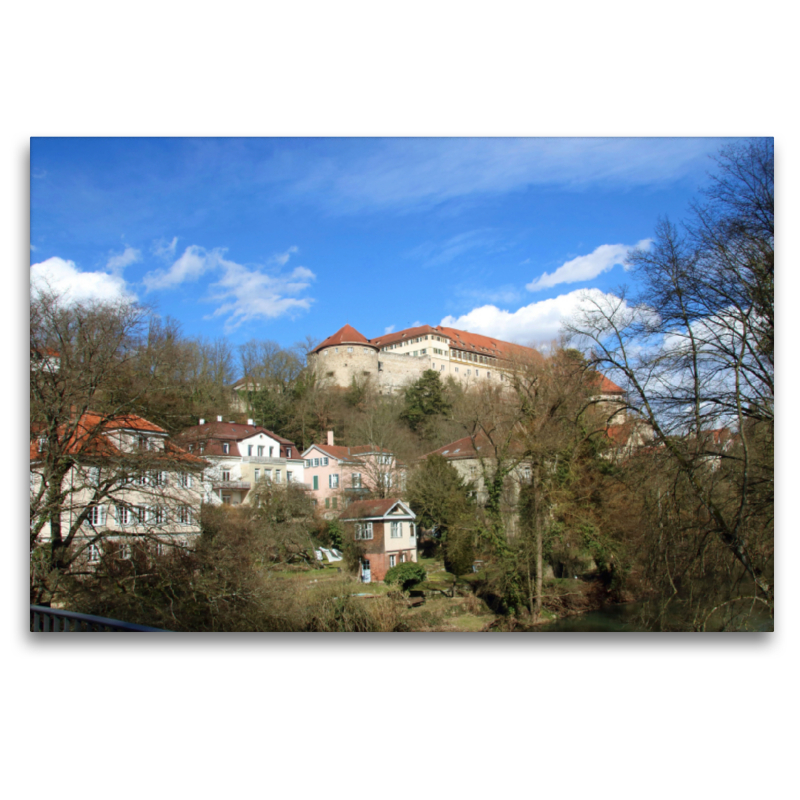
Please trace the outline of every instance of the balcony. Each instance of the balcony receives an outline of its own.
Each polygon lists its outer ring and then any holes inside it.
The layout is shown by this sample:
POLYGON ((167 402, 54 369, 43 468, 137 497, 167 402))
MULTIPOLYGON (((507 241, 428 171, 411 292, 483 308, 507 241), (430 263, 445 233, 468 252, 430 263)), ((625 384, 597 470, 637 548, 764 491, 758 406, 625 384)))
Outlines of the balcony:
POLYGON ((211 483, 214 489, 245 490, 249 490, 252 484, 248 481, 229 481, 212 479, 211 483))
POLYGON ((287 459, 275 457, 255 456, 242 456, 242 462, 245 463, 261 464, 279 466, 285 466, 287 459))

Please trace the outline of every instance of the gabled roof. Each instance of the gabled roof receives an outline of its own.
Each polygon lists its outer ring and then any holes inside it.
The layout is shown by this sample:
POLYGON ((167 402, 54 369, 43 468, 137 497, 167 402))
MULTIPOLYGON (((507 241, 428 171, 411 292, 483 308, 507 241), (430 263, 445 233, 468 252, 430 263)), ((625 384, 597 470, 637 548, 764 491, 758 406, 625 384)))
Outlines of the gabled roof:
POLYGON ((467 436, 446 445, 436 450, 426 454, 421 458, 425 459, 433 455, 439 455, 449 460, 466 459, 477 458, 481 450, 486 443, 481 441, 480 437, 476 437, 476 441, 474 444, 471 437, 467 436))
MULTIPOLYGON (((93 412, 85 412, 74 425, 60 425, 58 431, 59 438, 70 435, 63 449, 64 455, 78 455, 94 458, 107 458, 125 455, 108 435, 116 431, 132 431, 138 433, 153 433, 164 439, 164 457, 196 466, 205 465, 205 461, 187 452, 166 438, 167 433, 164 429, 145 419, 136 415, 129 414, 108 418, 93 412)), ((37 461, 41 458, 38 431, 32 430, 32 437, 30 443, 30 461, 37 461)), ((160 456, 159 451, 150 451, 148 456, 156 461, 160 456)))
POLYGON ((388 498, 384 499, 355 501, 339 514, 339 519, 343 521, 349 521, 361 519, 377 519, 387 517, 393 508, 399 505, 403 511, 405 515, 412 517, 416 516, 407 504, 398 498, 388 498))
POLYGON ((617 394, 624 395, 625 391, 620 387, 604 375, 598 372, 589 375, 589 384, 592 388, 596 388, 601 394, 617 394))
POLYGON ((390 450, 378 446, 370 445, 345 446, 321 444, 311 444, 301 456, 305 458, 308 453, 311 449, 315 448, 331 457, 341 461, 351 461, 365 455, 378 454, 394 455, 390 450))
MULTIPOLYGON (((422 456, 419 460, 423 460, 433 455, 439 455, 449 460, 474 459, 482 457, 489 458, 495 458, 491 444, 485 435, 481 432, 474 437, 467 436, 445 445, 438 449, 422 456)), ((508 449, 518 455, 522 454, 522 444, 516 439, 512 439, 508 449)))
POLYGON ((315 353, 325 348, 336 345, 347 344, 356 344, 376 347, 365 336, 348 324, 347 324, 335 333, 327 338, 310 352, 315 353))
POLYGON ((270 431, 262 426, 244 424, 240 423, 214 421, 200 425, 192 426, 182 431, 176 436, 176 440, 186 444, 200 442, 204 445, 203 454, 211 456, 243 456, 238 447, 238 442, 261 433, 267 435, 280 445, 282 451, 289 447, 288 457, 282 452, 280 456, 294 460, 302 458, 300 452, 293 442, 270 431), (222 447, 223 442, 233 443, 232 452, 225 454, 222 447))

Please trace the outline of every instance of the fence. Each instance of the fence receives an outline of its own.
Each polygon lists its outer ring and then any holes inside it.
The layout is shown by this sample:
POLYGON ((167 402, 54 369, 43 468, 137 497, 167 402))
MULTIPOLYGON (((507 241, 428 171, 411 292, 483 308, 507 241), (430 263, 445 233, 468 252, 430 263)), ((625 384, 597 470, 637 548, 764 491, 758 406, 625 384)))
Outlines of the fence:
POLYGON ((165 632, 164 629, 145 626, 107 618, 100 617, 46 607, 30 605, 30 632, 165 632))

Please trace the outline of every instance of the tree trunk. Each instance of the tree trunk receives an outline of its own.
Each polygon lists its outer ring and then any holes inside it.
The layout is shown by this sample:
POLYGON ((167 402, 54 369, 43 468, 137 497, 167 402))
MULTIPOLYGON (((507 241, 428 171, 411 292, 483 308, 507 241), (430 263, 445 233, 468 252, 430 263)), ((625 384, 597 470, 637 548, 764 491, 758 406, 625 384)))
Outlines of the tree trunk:
POLYGON ((538 523, 536 531, 536 607, 535 620, 537 621, 541 618, 542 608, 543 586, 543 527, 538 523))

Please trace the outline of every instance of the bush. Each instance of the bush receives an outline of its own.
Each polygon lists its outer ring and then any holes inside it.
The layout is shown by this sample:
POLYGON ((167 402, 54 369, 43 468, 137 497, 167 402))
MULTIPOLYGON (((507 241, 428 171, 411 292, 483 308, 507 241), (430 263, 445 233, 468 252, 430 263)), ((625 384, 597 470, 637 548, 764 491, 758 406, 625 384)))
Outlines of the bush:
POLYGON ((426 572, 423 566, 414 562, 406 562, 391 568, 386 574, 384 581, 388 585, 399 584, 402 590, 406 591, 424 581, 426 577, 426 572))

